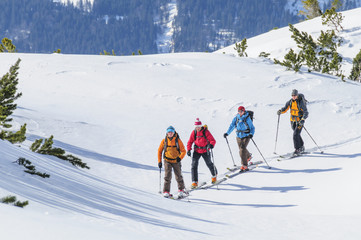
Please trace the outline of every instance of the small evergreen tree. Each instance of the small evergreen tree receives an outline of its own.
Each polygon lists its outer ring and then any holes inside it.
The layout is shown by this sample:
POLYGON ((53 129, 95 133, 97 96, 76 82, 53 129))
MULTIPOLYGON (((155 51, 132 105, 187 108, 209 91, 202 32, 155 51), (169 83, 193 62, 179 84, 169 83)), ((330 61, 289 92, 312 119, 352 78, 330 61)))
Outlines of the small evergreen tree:
POLYGON ((32 165, 31 161, 28 160, 24 158, 20 158, 15 162, 18 163, 18 164, 23 166, 28 170, 25 170, 23 171, 32 175, 37 175, 43 178, 49 178, 50 176, 49 174, 37 172, 35 167, 36 166, 32 165))
POLYGON ((293 49, 289 49, 291 50, 285 55, 284 60, 283 62, 278 61, 280 60, 274 59, 275 64, 276 63, 286 67, 288 69, 286 70, 291 70, 291 69, 297 72, 299 71, 302 65, 302 61, 303 61, 302 55, 300 55, 294 52, 293 49))
POLYGON ((72 165, 81 167, 82 168, 90 169, 87 165, 87 164, 82 162, 82 160, 74 156, 69 154, 65 156, 65 150, 64 150, 60 148, 53 148, 53 137, 52 135, 49 139, 45 139, 43 144, 43 139, 39 139, 34 142, 30 147, 31 151, 46 155, 51 155, 66 161, 69 161, 72 165))
POLYGON ((15 45, 12 44, 12 40, 11 40, 7 38, 3 38, 0 45, 0 52, 6 52, 4 51, 11 52, 15 52, 16 48, 15 45))
POLYGON ((344 17, 341 13, 337 13, 336 8, 337 7, 332 7, 331 9, 327 9, 323 15, 322 13, 322 24, 333 28, 338 32, 341 30, 343 30, 343 28, 341 24, 344 18, 344 17))
POLYGON ((13 113, 17 106, 18 105, 13 102, 22 96, 22 93, 17 93, 17 86, 19 81, 18 76, 19 65, 21 60, 19 58, 16 63, 12 66, 10 68, 9 72, 4 75, 0 80, 0 128, 1 130, 0 135, 0 139, 4 140, 8 140, 13 143, 19 142, 23 142, 26 138, 25 136, 26 132, 26 124, 24 124, 18 132, 13 133, 3 129, 8 129, 12 127, 11 123, 13 119, 10 117, 13 113))
POLYGON ((263 51, 263 52, 260 53, 258 57, 268 58, 270 55, 270 53, 267 53, 263 51))
POLYGON ((1 139, 5 139, 12 143, 13 144, 17 143, 21 143, 25 141, 26 139, 26 124, 25 124, 21 126, 20 130, 13 133, 14 132, 9 132, 3 131, 2 134, 5 134, 5 137, 3 138, 0 137, 1 139))
POLYGON ((101 52, 100 55, 109 55, 116 56, 115 52, 114 51, 113 49, 111 53, 106 51, 105 49, 102 54, 101 52))
POLYGON ((21 60, 19 58, 15 64, 15 65, 11 66, 9 72, 7 73, 1 78, 0 83, 0 126, 7 128, 9 128, 12 126, 9 123, 13 120, 10 117, 17 106, 18 105, 14 103, 18 98, 22 96, 22 93, 17 93, 18 77, 17 78, 18 74, 19 65, 21 60))
POLYGON ((248 55, 245 51, 248 46, 247 45, 247 39, 245 38, 239 43, 235 43, 235 47, 234 48, 237 52, 240 57, 248 57, 248 55))
POLYGON ((350 76, 348 77, 352 80, 361 82, 361 48, 359 52, 353 60, 353 65, 350 76))
POLYGON ((300 10, 299 15, 302 15, 306 16, 306 19, 312 19, 316 17, 321 16, 322 13, 320 8, 318 0, 302 0, 303 6, 303 7, 305 10, 306 11, 301 11, 300 10))
POLYGON ((282 62, 275 60, 275 63, 283 65, 287 67, 287 69, 292 69, 297 72, 303 64, 307 64, 309 72, 314 71, 331 74, 338 76, 344 77, 341 72, 341 66, 342 58, 337 52, 337 47, 341 45, 342 40, 336 35, 334 30, 325 32, 321 30, 321 34, 315 42, 312 37, 305 32, 301 32, 291 24, 289 24, 292 35, 291 37, 295 40, 300 51, 298 55, 291 51, 285 56, 285 60, 282 62))
POLYGON ((29 203, 28 201, 20 202, 22 201, 17 201, 17 200, 16 196, 7 196, 0 199, 0 202, 7 204, 11 204, 11 205, 23 208, 24 207, 28 205, 29 203))

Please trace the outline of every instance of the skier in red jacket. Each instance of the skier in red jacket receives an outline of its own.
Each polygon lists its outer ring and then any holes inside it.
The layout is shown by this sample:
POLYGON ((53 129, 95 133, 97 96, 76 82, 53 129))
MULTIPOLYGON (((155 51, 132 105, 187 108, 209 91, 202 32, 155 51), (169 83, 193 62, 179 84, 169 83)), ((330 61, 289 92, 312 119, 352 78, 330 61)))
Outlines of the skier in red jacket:
POLYGON ((192 158, 192 165, 191 169, 192 177, 192 188, 196 188, 198 185, 198 166, 200 157, 204 157, 203 158, 212 175, 212 183, 216 182, 217 176, 217 170, 211 160, 210 149, 214 148, 216 142, 214 138, 208 129, 202 125, 201 121, 197 117, 195 124, 195 130, 191 134, 187 144, 187 155, 191 157, 191 153, 193 142, 194 144, 194 150, 192 158))

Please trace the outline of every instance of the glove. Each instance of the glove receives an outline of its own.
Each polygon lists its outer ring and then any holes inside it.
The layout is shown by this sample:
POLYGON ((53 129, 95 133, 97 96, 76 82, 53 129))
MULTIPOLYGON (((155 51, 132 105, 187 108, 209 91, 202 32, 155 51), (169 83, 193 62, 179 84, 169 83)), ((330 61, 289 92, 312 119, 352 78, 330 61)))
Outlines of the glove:
POLYGON ((302 127, 304 124, 305 120, 303 118, 299 121, 298 125, 302 127))
POLYGON ((162 162, 159 162, 158 165, 158 166, 161 170, 162 166, 162 162))
POLYGON ((211 144, 209 144, 208 143, 207 148, 213 149, 215 147, 211 144))
POLYGON ((181 161, 181 158, 179 157, 178 156, 176 160, 178 161, 176 162, 179 162, 181 161))
POLYGON ((189 151, 191 150, 187 151, 187 154, 190 158, 191 154, 191 151, 189 151))
POLYGON ((227 138, 228 134, 226 133, 224 133, 223 137, 224 135, 224 138, 227 138))
POLYGON ((278 110, 277 113, 277 115, 281 115, 282 111, 280 110, 278 110))
POLYGON ((247 134, 250 133, 250 129, 248 129, 243 132, 247 134))
POLYGON ((253 135, 251 134, 250 133, 249 138, 253 138, 253 135))

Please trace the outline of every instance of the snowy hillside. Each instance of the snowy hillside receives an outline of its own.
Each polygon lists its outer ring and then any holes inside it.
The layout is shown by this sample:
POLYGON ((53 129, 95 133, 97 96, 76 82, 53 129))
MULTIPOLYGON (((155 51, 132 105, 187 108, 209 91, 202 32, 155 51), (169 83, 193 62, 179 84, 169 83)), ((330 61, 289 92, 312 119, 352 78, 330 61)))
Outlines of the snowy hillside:
MULTIPOLYGON (((29 206, 22 209, 0 203, 0 239, 53 239, 95 239, 260 239, 361 239, 361 206, 360 169, 361 124, 361 85, 352 81, 343 82, 332 76, 306 72, 294 73, 256 56, 262 51, 270 51, 277 57, 291 44, 288 29, 280 29, 249 40, 249 58, 241 58, 228 54, 206 53, 188 53, 118 57, 103 56, 48 54, 0 54, 0 71, 1 77, 20 58, 19 90, 24 94, 17 102, 19 107, 14 114, 14 129, 27 122, 28 140, 20 147, 0 140, 0 196, 15 195, 21 201, 29 200, 29 206), (229 149, 223 137, 240 104, 255 112, 255 141, 272 168, 268 169, 264 163, 252 171, 229 180, 214 188, 192 192, 188 199, 177 201, 165 199, 159 194, 159 170, 157 166, 157 150, 168 126, 173 124, 183 141, 187 142, 197 117, 208 126, 217 142, 214 151, 214 160, 220 174, 233 165, 229 149), (325 154, 321 154, 306 132, 302 133, 306 148, 316 153, 291 160, 277 161, 274 151, 278 109, 284 106, 294 88, 306 95, 310 114, 305 126, 325 154), (32 153, 27 149, 35 139, 49 137, 54 134, 55 145, 80 158, 90 166, 90 170, 79 169, 57 158, 32 153), (31 161, 39 171, 50 174, 50 178, 44 179, 24 173, 22 167, 14 163, 21 156, 31 161)), ((361 9, 345 12, 345 37, 349 43, 341 49, 344 56, 354 56, 359 50, 359 34, 361 9)), ((281 116, 277 152, 283 154, 293 150, 292 136, 288 113, 281 116)), ((184 179, 187 186, 191 184, 190 168, 191 158, 185 157, 182 161, 184 179)), ((316 19, 296 26, 317 33, 320 20, 316 19)), ((235 137, 234 133, 228 137, 235 161, 240 163, 235 137)), ((209 180, 211 176, 203 161, 199 161, 200 180, 209 180)), ((249 148, 256 160, 263 159, 251 142, 249 148)), ((177 190, 173 177, 172 192, 177 190)), ((232 53, 232 46, 222 51, 232 53)))
MULTIPOLYGON (((258 57, 261 52, 266 52, 271 54, 268 58, 283 60, 283 58, 291 48, 296 50, 297 46, 295 42, 291 37, 292 34, 289 30, 289 26, 271 31, 249 39, 247 39, 248 47, 246 51, 249 57, 258 57)), ((342 24, 345 30, 339 33, 340 37, 344 38, 344 41, 338 50, 343 58, 343 64, 342 68, 348 77, 352 67, 352 61, 361 48, 361 41, 359 36, 361 35, 360 20, 361 20, 360 13, 360 8, 342 12, 345 17, 342 24)), ((320 34, 320 30, 326 30, 330 28, 322 25, 321 17, 320 17, 294 25, 301 31, 305 31, 310 34, 315 40, 320 34)), ((217 51, 219 53, 235 54, 234 45, 217 51)))

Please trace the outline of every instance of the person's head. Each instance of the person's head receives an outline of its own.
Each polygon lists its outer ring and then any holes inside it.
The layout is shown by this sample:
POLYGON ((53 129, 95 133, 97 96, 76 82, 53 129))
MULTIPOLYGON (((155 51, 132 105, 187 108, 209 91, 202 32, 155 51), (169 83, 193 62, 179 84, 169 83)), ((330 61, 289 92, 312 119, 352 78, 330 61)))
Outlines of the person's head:
POLYGON ((194 125, 195 125, 195 129, 198 131, 200 131, 202 127, 202 122, 198 119, 200 118, 197 118, 194 125))
POLYGON ((167 136, 169 137, 173 137, 175 133, 175 130, 173 126, 169 126, 166 131, 167 132, 167 136))
POLYGON ((294 100, 297 99, 298 95, 298 90, 294 89, 293 88, 291 95, 292 95, 292 99, 294 100))
POLYGON ((242 106, 241 105, 238 109, 238 113, 241 117, 245 112, 245 108, 242 106))

